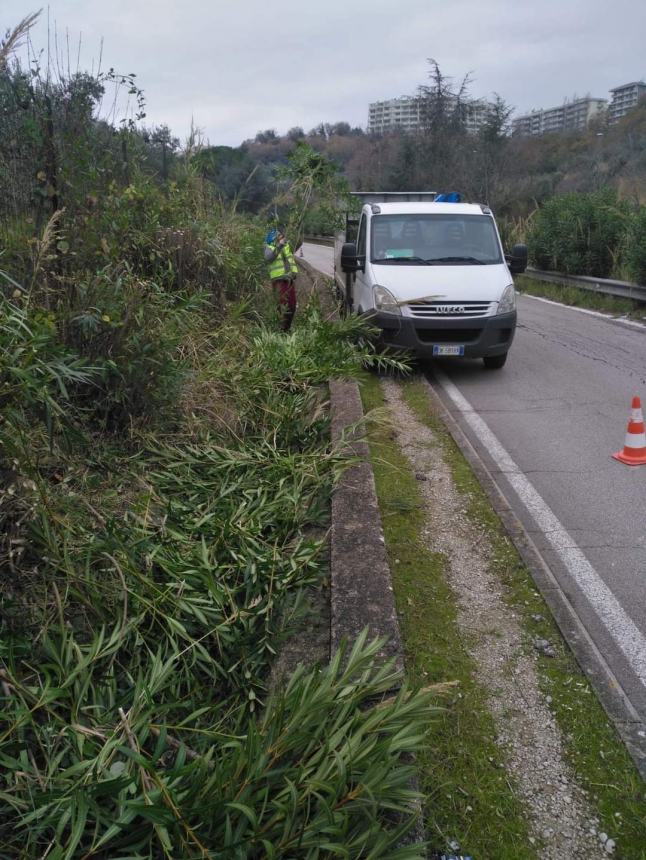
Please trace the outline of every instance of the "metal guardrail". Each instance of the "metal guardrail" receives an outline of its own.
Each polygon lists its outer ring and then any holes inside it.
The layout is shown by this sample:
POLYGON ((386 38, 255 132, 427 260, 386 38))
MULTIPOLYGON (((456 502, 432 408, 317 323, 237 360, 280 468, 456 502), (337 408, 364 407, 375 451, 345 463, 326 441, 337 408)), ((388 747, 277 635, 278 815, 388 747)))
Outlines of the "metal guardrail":
POLYGON ((528 267, 525 274, 534 279, 567 286, 573 286, 602 294, 631 299, 642 302, 646 302, 646 287, 635 283, 616 280, 598 278, 587 276, 570 275, 558 272, 544 271, 528 267))
MULTIPOLYGON (((535 279, 560 285, 571 286, 602 294, 625 298, 646 303, 646 286, 624 281, 598 278, 587 276, 570 275, 558 272, 538 270, 532 267, 528 267, 525 274, 535 279)), ((334 247, 334 237, 324 236, 305 236, 304 241, 313 244, 334 247)))
POLYGON ((308 243, 334 247, 335 240, 333 236, 304 236, 304 242, 308 243))

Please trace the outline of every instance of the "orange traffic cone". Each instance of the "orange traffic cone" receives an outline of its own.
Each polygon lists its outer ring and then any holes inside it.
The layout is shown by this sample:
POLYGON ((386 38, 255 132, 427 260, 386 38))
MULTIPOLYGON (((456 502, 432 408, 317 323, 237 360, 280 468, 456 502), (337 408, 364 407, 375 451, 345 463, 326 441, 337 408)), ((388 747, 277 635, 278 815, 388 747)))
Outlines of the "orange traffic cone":
POLYGON ((625 464, 630 465, 646 465, 646 436, 640 398, 636 395, 632 400, 631 415, 628 424, 623 451, 617 452, 611 456, 616 459, 625 464))

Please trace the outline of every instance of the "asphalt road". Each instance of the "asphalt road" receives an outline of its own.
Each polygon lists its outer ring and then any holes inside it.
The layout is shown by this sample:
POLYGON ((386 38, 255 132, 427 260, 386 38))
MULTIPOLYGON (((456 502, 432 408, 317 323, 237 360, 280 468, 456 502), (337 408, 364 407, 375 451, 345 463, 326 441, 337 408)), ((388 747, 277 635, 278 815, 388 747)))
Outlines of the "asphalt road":
MULTIPOLYGON (((646 466, 628 467, 610 457, 623 447, 632 396, 638 394, 646 406, 646 329, 521 295, 518 302, 519 325, 506 367, 497 371, 485 371, 480 361, 448 360, 434 363, 430 373, 434 387, 480 454, 512 508, 520 518, 593 641, 641 719, 646 722, 646 466)), ((332 249, 319 246, 305 246, 305 258, 328 275, 332 270, 332 249)))
POLYGON ((307 243, 303 244, 303 252, 305 259, 321 272, 332 277, 333 275, 333 249, 328 246, 323 246, 307 243))

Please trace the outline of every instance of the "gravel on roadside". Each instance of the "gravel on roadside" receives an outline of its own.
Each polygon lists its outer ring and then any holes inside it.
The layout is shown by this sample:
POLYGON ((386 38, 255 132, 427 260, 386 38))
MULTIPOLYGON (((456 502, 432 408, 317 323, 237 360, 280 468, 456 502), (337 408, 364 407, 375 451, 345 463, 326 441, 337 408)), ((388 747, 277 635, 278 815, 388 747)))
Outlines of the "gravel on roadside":
POLYGON ((487 534, 472 521, 467 512, 468 501, 457 488, 439 440, 428 426, 417 419, 403 399, 400 387, 396 381, 384 379, 381 384, 391 413, 398 443, 417 478, 426 509, 426 525, 423 536, 430 551, 444 554, 447 560, 447 575, 457 600, 459 629, 465 632, 465 644, 476 664, 477 680, 485 690, 497 730, 497 741, 506 758, 508 771, 528 814, 531 838, 539 856, 545 860, 594 860, 612 855, 615 849, 614 840, 598 832, 598 823, 585 792, 579 785, 565 757, 561 732, 540 689, 536 660, 537 652, 549 655, 550 642, 526 642, 520 622, 504 600, 504 587, 493 568, 494 550, 487 534))

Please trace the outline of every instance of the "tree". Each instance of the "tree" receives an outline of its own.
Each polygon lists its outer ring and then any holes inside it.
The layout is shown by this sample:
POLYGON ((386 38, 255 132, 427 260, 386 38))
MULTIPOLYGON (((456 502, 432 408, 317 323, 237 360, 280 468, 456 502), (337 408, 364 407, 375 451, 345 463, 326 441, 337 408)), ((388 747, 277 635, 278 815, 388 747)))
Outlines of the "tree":
POLYGON ((478 133, 475 164, 474 187, 477 198, 488 204, 498 202, 501 181, 505 172, 507 151, 510 138, 510 117, 514 109, 505 102, 499 94, 495 94, 494 100, 488 107, 485 120, 478 133))
POLYGON ((416 176, 423 185, 438 190, 464 189, 468 176, 469 149, 473 149, 467 138, 467 119, 469 107, 469 96, 470 74, 465 75, 457 86, 453 85, 452 79, 443 74, 437 61, 431 58, 429 76, 432 83, 418 87, 418 100, 420 115, 420 130, 416 136, 418 149, 416 176))
POLYGON ((258 132, 255 137, 255 142, 263 144, 276 142, 279 139, 275 130, 273 129, 266 129, 266 130, 258 132))
POLYGON ((342 136, 346 136, 351 134, 351 127, 349 123, 342 121, 332 124, 329 128, 330 136, 335 135, 342 136))
POLYGON ((425 135, 436 137, 445 136, 449 133, 466 132, 466 113, 468 101, 468 93, 471 80, 470 74, 465 75, 457 87, 453 88, 452 79, 443 74, 437 61, 431 58, 427 61, 430 66, 429 76, 431 84, 418 86, 418 99, 420 110, 421 125, 425 135))
POLYGON ((129 183, 130 158, 143 142, 126 118, 119 125, 101 119, 100 111, 106 84, 114 85, 116 89, 125 88, 136 96, 138 118, 143 115, 143 96, 134 84, 133 77, 119 75, 112 70, 98 75, 84 73, 54 74, 52 69, 42 69, 36 60, 28 70, 23 69, 19 62, 5 58, 0 73, 0 213, 17 217, 28 212, 34 219, 35 233, 39 234, 45 221, 60 209, 79 206, 115 181, 129 183))
POLYGON ((147 145, 147 154, 149 163, 153 168, 157 170, 164 181, 168 180, 170 164, 174 155, 179 148, 180 142, 178 138, 173 136, 167 124, 166 125, 155 126, 149 131, 143 131, 142 136, 144 141, 147 145))
POLYGON ((510 119, 513 112, 513 107, 508 104, 498 93, 494 93, 494 101, 489 105, 484 123, 479 130, 479 138, 483 142, 495 145, 507 140, 510 134, 511 126, 510 119))
POLYGON ((309 131, 308 136, 313 137, 319 137, 325 140, 328 136, 328 128, 325 123, 321 123, 309 131))
POLYGON ((288 158, 288 165, 278 171, 277 178, 282 186, 275 200, 275 210, 286 209, 286 229, 293 242, 295 248, 302 242, 306 218, 315 214, 317 223, 332 231, 337 226, 341 213, 340 203, 344 198, 349 201, 347 183, 341 174, 339 167, 324 155, 316 151, 303 141, 298 143, 288 158))
POLYGON ((418 148, 415 138, 410 134, 402 134, 399 143, 398 157, 389 174, 387 182, 389 187, 398 190, 413 190, 417 186, 418 148))
POLYGON ((194 158, 193 163, 203 177, 213 183, 224 200, 248 211, 256 211, 269 199, 269 178, 263 166, 253 161, 245 149, 225 146, 203 148, 194 158))

